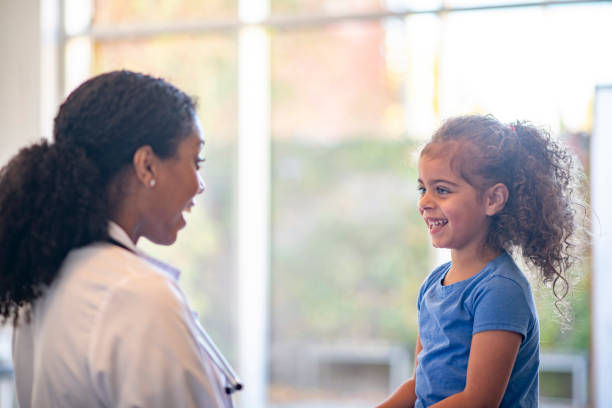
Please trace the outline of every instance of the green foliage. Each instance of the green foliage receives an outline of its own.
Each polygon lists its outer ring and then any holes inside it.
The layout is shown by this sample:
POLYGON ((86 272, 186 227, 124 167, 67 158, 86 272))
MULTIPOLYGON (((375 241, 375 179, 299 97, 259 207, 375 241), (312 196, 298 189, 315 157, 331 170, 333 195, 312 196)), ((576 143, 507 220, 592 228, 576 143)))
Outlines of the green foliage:
POLYGON ((569 320, 561 316, 555 305, 556 300, 551 289, 535 283, 533 287, 540 320, 541 349, 545 351, 573 351, 588 352, 590 345, 590 282, 587 266, 583 265, 584 269, 575 272, 581 277, 572 287, 565 300, 567 306, 569 320))
POLYGON ((429 242, 416 208, 416 174, 407 164, 407 155, 414 147, 406 142, 352 139, 335 145, 315 145, 283 141, 276 142, 273 147, 273 170, 272 283, 272 320, 273 336, 280 341, 339 341, 353 339, 399 343, 413 343, 416 336, 416 297, 418 289, 429 268, 429 242))

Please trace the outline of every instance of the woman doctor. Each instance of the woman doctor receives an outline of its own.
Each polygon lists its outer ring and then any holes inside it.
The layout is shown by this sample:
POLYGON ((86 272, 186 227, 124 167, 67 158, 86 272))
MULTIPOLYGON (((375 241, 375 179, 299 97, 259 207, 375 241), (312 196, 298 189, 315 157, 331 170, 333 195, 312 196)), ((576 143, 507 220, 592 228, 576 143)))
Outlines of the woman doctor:
POLYGON ((163 245, 173 244, 185 222, 182 214, 194 205, 194 197, 205 189, 198 172, 204 142, 193 99, 164 80, 128 71, 114 71, 90 79, 73 91, 62 105, 55 120, 53 144, 45 141, 22 149, 0 172, 0 314, 14 323, 13 350, 14 370, 18 402, 21 407, 232 407, 231 391, 241 388, 236 377, 197 322, 177 281, 179 272, 142 254, 135 245, 141 236, 163 245))

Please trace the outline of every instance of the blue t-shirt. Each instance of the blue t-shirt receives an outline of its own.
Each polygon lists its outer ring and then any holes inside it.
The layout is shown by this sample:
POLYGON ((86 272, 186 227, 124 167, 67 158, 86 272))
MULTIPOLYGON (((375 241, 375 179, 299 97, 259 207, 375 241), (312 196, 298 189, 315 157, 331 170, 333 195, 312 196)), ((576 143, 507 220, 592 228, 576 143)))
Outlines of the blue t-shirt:
POLYGON ((423 408, 464 390, 472 335, 482 331, 503 330, 520 333, 523 337, 507 388, 500 407, 538 407, 539 331, 539 323, 530 285, 511 257, 505 252, 485 266, 480 272, 470 278, 444 287, 442 282, 451 265, 447 263, 435 269, 422 284, 417 303, 420 341, 424 349, 417 355, 418 363, 416 371, 416 389, 417 401, 414 408, 423 408))

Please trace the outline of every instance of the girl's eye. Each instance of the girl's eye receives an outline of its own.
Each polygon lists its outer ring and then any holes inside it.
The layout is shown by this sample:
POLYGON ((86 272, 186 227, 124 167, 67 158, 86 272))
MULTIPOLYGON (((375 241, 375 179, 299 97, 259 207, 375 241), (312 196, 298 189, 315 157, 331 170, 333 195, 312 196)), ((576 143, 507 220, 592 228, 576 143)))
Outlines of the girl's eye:
POLYGON ((417 191, 421 196, 425 194, 426 190, 425 187, 421 186, 418 186, 417 189, 417 191))
POLYGON ((448 190, 443 187, 437 187, 436 189, 439 194, 446 194, 450 192, 449 190, 448 190))

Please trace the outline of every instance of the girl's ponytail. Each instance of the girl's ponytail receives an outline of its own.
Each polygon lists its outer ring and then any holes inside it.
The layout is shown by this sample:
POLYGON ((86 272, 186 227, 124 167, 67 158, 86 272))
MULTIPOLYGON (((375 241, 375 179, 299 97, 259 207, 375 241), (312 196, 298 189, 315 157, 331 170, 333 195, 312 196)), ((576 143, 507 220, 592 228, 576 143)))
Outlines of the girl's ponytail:
POLYGON ((22 149, 0 172, 0 272, 0 314, 4 321, 12 317, 13 323, 17 323, 20 308, 25 307, 26 314, 31 304, 54 279, 67 253, 72 249, 106 237, 108 220, 104 192, 100 187, 98 171, 80 148, 62 146, 42 141, 22 149))
POLYGON ((576 222, 576 198, 574 194, 573 158, 559 143, 553 140, 547 132, 521 122, 516 122, 510 126, 512 135, 518 139, 515 176, 510 191, 513 198, 505 213, 516 218, 514 225, 511 243, 521 249, 523 257, 539 268, 544 282, 551 282, 555 297, 560 300, 564 298, 570 288, 567 273, 576 258, 574 254, 576 222))

